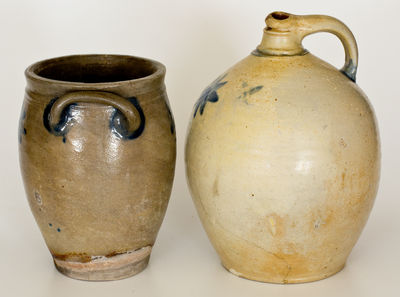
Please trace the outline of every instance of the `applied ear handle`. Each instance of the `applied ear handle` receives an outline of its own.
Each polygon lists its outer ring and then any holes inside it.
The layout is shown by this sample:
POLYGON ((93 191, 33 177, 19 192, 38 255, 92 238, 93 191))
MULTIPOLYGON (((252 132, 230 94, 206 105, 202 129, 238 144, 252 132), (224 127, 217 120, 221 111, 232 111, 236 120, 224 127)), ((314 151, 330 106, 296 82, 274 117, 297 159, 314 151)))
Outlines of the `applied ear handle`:
POLYGON ((127 124, 126 130, 123 136, 124 136, 128 139, 132 139, 138 137, 142 132, 144 128, 144 115, 142 110, 135 97, 127 99, 113 93, 101 91, 73 91, 53 99, 44 112, 44 123, 47 129, 51 132, 56 132, 55 127, 59 126, 63 119, 63 115, 68 108, 68 107, 77 103, 91 103, 107 105, 113 107, 118 111, 126 118, 127 124))

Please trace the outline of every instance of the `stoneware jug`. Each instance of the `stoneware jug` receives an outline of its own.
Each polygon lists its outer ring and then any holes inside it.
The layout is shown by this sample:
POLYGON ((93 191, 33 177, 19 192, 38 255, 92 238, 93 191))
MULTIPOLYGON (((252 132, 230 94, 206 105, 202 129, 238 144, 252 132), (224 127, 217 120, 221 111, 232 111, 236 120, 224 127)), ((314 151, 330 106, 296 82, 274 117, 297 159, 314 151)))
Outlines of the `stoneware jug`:
POLYGON ((348 28, 335 18, 319 15, 299 16, 276 11, 268 16, 261 43, 254 52, 224 73, 204 90, 194 108, 186 142, 186 170, 192 196, 203 225, 225 268, 236 275, 253 280, 277 283, 300 283, 326 278, 342 269, 369 216, 377 191, 380 168, 380 146, 377 126, 373 111, 366 96, 355 83, 358 58, 356 41, 348 28), (345 51, 345 65, 340 71, 302 48, 302 39, 306 36, 320 31, 334 33, 343 44, 345 51))
POLYGON ((166 211, 174 176, 176 141, 173 118, 169 106, 164 84, 165 66, 152 60, 129 56, 107 55, 77 55, 46 60, 35 64, 26 69, 27 86, 20 120, 19 137, 20 163, 25 189, 31 209, 59 271, 73 278, 87 280, 113 280, 127 277, 142 271, 147 265, 152 247, 166 211))

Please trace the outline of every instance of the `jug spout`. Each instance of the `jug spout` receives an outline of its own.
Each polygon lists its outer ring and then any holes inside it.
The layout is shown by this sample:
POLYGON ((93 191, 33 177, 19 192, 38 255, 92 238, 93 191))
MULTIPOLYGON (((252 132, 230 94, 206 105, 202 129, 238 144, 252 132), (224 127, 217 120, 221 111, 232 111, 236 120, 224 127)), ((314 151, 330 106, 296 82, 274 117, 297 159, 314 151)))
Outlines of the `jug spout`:
POLYGON ((267 16, 265 21, 267 26, 264 30, 263 38, 260 44, 257 48, 257 53, 264 55, 300 55, 306 52, 301 43, 302 37, 299 31, 298 21, 299 17, 295 15, 284 12, 273 12, 267 16))

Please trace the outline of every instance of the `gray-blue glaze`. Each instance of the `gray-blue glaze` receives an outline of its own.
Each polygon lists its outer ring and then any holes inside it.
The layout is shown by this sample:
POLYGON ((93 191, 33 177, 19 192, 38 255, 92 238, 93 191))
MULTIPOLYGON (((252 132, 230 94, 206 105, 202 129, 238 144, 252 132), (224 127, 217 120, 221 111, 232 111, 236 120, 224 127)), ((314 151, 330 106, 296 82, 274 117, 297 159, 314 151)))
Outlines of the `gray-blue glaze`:
POLYGON ((24 107, 25 106, 23 106, 19 122, 18 137, 20 144, 22 141, 22 137, 27 134, 27 131, 25 127, 24 128, 24 124, 26 117, 26 111, 24 107))
POLYGON ((143 132, 145 127, 145 116, 141 107, 136 97, 130 97, 128 99, 138 111, 140 118, 140 123, 138 128, 134 131, 130 133, 128 129, 128 123, 126 118, 119 110, 115 109, 110 121, 110 129, 117 135, 122 138, 127 140, 131 140, 136 138, 140 136, 143 132))
POLYGON ((165 102, 165 104, 167 111, 170 121, 170 130, 171 134, 174 134, 175 132, 175 125, 173 116, 170 108, 167 102, 165 102))
POLYGON ((71 111, 72 107, 77 104, 71 104, 66 107, 62 112, 60 117, 60 121, 56 124, 52 126, 50 124, 50 112, 55 102, 57 101, 58 97, 56 97, 51 100, 50 101, 46 107, 43 114, 43 123, 46 129, 52 134, 56 136, 61 136, 65 137, 65 136, 68 132, 71 125, 72 120, 73 122, 73 117, 71 111))
POLYGON ((356 82, 357 65, 356 66, 351 58, 349 62, 349 63, 346 67, 341 70, 341 72, 345 75, 351 80, 354 82, 356 82))
MULTIPOLYGON (((138 137, 143 133, 145 126, 145 117, 142 109, 136 97, 132 97, 127 99, 131 102, 134 107, 138 111, 140 118, 140 123, 138 128, 134 132, 129 132, 128 124, 126 118, 119 110, 115 109, 110 119, 110 130, 121 138, 129 140, 134 139, 138 137)), ((68 105, 61 113, 60 120, 57 124, 53 125, 50 124, 50 112, 58 97, 55 97, 49 102, 44 111, 43 116, 43 123, 45 128, 52 134, 56 136, 62 136, 62 141, 66 144, 66 136, 69 130, 72 125, 74 118, 72 110, 73 106, 77 105, 76 103, 68 105)))

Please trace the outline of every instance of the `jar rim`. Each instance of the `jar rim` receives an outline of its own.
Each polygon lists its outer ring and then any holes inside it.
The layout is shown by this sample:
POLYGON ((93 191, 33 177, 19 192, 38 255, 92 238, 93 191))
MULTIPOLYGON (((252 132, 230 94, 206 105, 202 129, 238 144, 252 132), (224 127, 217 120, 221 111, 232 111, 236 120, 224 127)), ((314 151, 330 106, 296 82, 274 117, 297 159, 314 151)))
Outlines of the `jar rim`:
POLYGON ((129 83, 144 82, 151 81, 165 75, 165 66, 161 63, 157 61, 145 58, 127 55, 107 54, 85 54, 81 55, 71 55, 52 58, 39 61, 29 66, 25 71, 25 75, 27 79, 39 82, 78 87, 111 87, 118 86, 129 83))

